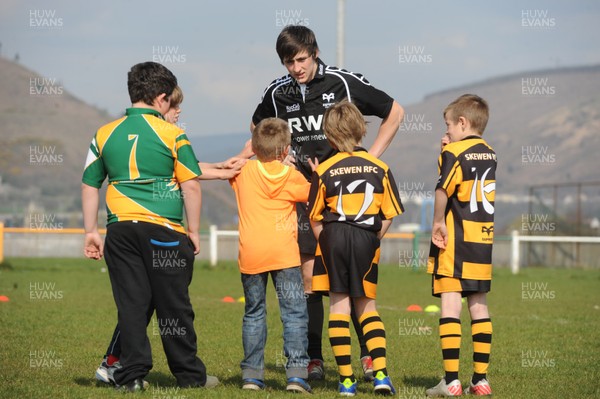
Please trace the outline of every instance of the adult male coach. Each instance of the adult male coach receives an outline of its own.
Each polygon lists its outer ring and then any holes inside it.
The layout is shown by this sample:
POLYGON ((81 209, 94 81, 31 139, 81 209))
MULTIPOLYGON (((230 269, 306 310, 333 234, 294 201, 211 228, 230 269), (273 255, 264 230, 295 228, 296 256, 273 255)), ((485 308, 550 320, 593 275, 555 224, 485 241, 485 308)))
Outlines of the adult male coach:
MULTIPOLYGON (((322 129, 323 115, 328 107, 345 99, 355 104, 363 115, 373 115, 382 119, 377 136, 368 153, 378 157, 386 150, 396 133, 404 114, 402 107, 388 95, 372 86, 362 75, 327 65, 319 58, 319 49, 314 32, 305 26, 291 25, 283 29, 277 38, 276 50, 281 62, 287 69, 288 75, 271 82, 264 92, 263 96, 252 117, 251 130, 262 120, 269 117, 277 117, 287 121, 292 135, 292 149, 294 156, 290 159, 310 182, 312 171, 308 161, 317 158, 320 163, 332 156, 335 152, 328 143, 322 129)), ((322 379, 324 375, 322 350, 323 306, 321 294, 312 292, 312 276, 316 243, 306 212, 306 203, 297 205, 298 219, 298 239, 301 255, 302 269, 309 316, 309 342, 308 353, 311 358, 309 365, 309 379, 322 379)), ((353 314, 353 320, 361 345, 361 358, 366 378, 372 379, 371 360, 366 349, 356 318, 353 314)), ((240 156, 252 156, 247 146, 240 156)))
POLYGON ((199 251, 199 231, 201 195, 198 177, 201 173, 196 157, 184 131, 162 119, 170 107, 170 97, 177 84, 177 79, 166 67, 153 62, 135 64, 128 73, 128 89, 132 105, 123 117, 100 128, 96 133, 90 146, 82 179, 82 202, 85 232, 84 253, 87 258, 99 259, 105 254, 118 315, 122 350, 120 358, 121 367, 113 374, 117 388, 128 391, 143 391, 148 385, 144 378, 152 367, 151 347, 146 332, 148 322, 155 309, 159 326, 177 326, 177 330, 161 331, 161 338, 169 366, 180 387, 213 387, 219 382, 215 377, 207 376, 205 366, 197 354, 196 334, 193 323, 194 315, 189 296, 188 287, 192 278, 194 257, 199 251), (105 249, 97 228, 99 189, 108 176, 108 186, 106 196, 108 216, 105 249), (185 206, 187 225, 183 226, 183 206, 185 206))

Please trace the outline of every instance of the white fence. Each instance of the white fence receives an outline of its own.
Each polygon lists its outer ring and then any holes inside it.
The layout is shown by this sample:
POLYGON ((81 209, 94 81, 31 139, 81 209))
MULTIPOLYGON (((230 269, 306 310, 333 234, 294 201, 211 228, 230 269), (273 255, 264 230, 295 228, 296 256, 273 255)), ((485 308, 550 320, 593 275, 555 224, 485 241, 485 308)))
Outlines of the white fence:
MULTIPOLYGON (((600 241, 600 237, 562 236, 537 236, 521 235, 514 231, 511 236, 495 236, 494 241, 493 261, 494 267, 510 267, 513 273, 518 273, 521 266, 571 267, 600 268, 600 241), (528 259, 533 252, 534 260, 528 259), (527 254, 524 261, 522 254, 527 254)), ((49 230, 5 227, 0 222, 0 263, 5 257, 82 257, 83 229, 71 229, 49 230)), ((409 233, 388 233, 382 243, 380 264, 396 264, 400 267, 410 267, 423 270, 426 266, 430 243, 429 234, 409 233)), ((236 260, 238 255, 238 239, 239 234, 237 230, 218 230, 216 226, 210 226, 209 235, 201 234, 201 252, 196 259, 208 260, 212 266, 216 266, 219 260, 236 260)))
POLYGON ((520 254, 521 250, 520 245, 521 242, 535 242, 566 243, 571 243, 575 244, 579 243, 596 244, 600 243, 600 237, 568 236, 522 236, 516 230, 512 232, 511 239, 511 258, 510 262, 512 273, 517 274, 520 268, 520 254))
POLYGON ((209 231, 209 237, 210 265, 214 267, 217 265, 218 259, 218 245, 219 237, 239 237, 239 231, 235 230, 230 231, 224 230, 218 230, 216 225, 211 225, 209 231))

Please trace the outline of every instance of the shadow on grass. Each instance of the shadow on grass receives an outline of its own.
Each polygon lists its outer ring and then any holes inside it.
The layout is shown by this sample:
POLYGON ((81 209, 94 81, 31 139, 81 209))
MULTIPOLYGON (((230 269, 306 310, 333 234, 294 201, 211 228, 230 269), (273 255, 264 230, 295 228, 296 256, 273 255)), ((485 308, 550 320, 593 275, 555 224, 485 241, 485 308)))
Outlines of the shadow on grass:
POLYGON ((77 385, 85 387, 99 386, 103 386, 110 387, 110 385, 102 383, 93 378, 85 377, 77 377, 73 380, 77 385))
MULTIPOLYGON (((275 363, 265 363, 265 371, 270 374, 273 373, 277 375, 273 377, 266 377, 264 381, 266 387, 266 391, 285 391, 287 386, 285 368, 275 363)), ((243 382, 241 375, 240 374, 220 379, 221 383, 228 386, 238 387, 241 389, 243 382)), ((308 381, 312 388, 327 387, 327 380, 322 380, 320 381, 308 381)))
POLYGON ((160 372, 153 372, 151 371, 145 379, 150 385, 156 387, 156 386, 165 387, 177 387, 177 382, 174 376, 160 372))
MULTIPOLYGON (((170 387, 177 387, 176 379, 172 375, 159 372, 150 372, 145 379, 151 386, 170 387)), ((73 381, 80 386, 87 387, 91 387, 95 386, 101 388, 114 388, 114 385, 104 383, 97 380, 93 378, 85 377, 75 377, 73 381)))
POLYGON ((410 387, 423 388, 425 389, 430 388, 438 384, 439 380, 434 377, 414 376, 406 376, 402 378, 402 380, 404 385, 410 387))
MULTIPOLYGON (((281 379, 267 378, 264 380, 265 386, 266 384, 265 390, 270 391, 270 390, 279 391, 285 391, 287 386, 281 379)), ((243 382, 241 376, 232 376, 220 380, 222 384, 227 386, 238 387, 241 389, 243 382)))

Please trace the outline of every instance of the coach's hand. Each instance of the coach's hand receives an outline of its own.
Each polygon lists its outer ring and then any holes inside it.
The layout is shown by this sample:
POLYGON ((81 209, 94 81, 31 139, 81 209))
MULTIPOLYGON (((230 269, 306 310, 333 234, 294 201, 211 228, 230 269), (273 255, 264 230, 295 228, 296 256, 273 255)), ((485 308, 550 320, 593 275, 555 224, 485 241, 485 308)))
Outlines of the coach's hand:
POLYGON ((103 256, 103 241, 98 231, 94 231, 85 234, 84 245, 84 255, 89 259, 100 260, 103 256))

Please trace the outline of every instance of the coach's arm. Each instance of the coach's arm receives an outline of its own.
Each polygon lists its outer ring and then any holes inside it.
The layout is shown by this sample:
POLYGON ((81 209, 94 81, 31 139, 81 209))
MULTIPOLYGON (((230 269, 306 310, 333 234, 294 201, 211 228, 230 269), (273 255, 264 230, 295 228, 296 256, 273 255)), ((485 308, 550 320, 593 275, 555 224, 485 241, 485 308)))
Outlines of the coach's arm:
POLYGON ((103 257, 103 241, 98 231, 98 227, 97 223, 99 202, 99 189, 82 183, 82 206, 85 235, 84 244, 84 255, 88 258, 98 260, 103 257))
POLYGON ((404 109, 395 100, 387 117, 383 119, 374 142, 368 152, 372 155, 379 158, 383 154, 390 144, 398 130, 401 122, 404 117, 404 109))

